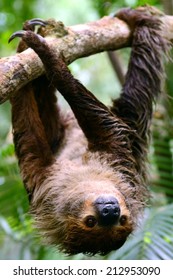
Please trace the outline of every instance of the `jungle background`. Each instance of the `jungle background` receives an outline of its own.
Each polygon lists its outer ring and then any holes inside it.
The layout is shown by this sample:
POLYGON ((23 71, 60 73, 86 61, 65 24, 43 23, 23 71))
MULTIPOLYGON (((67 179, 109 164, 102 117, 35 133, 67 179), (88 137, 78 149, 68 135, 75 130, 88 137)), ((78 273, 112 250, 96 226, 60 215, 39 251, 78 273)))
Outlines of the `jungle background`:
MULTIPOLYGON (((73 257, 69 257, 63 254, 58 252, 55 248, 41 244, 40 239, 33 227, 32 222, 32 218, 27 214, 29 206, 26 193, 21 180, 12 142, 11 129, 11 115, 9 102, 0 105, 0 259, 96 259, 160 259, 164 260, 173 259, 173 81, 172 77, 173 67, 173 63, 166 63, 167 78, 165 87, 166 97, 162 98, 156 108, 152 129, 152 138, 149 155, 149 169, 150 177, 149 186, 151 193, 151 205, 146 210, 143 218, 138 230, 134 233, 120 250, 113 252, 105 257, 90 257, 80 254, 73 257)), ((95 20, 101 17, 115 12, 121 8, 127 6, 134 7, 146 4, 153 5, 168 14, 173 14, 173 0, 159 0, 142 1, 132 0, 112 0, 108 1, 104 0, 61 0, 57 1, 49 0, 12 0, 2 0, 0 3, 0 57, 14 55, 17 44, 17 39, 10 44, 7 43, 10 36, 14 31, 21 29, 24 21, 35 17, 46 19, 53 18, 63 21, 65 25, 73 25, 90 21, 95 20)), ((89 89, 96 94, 97 97, 107 104, 111 103, 111 98, 118 96, 123 82, 127 66, 130 50, 126 49, 113 52, 99 54, 86 58, 80 59, 72 63, 69 67, 73 74, 89 89)))

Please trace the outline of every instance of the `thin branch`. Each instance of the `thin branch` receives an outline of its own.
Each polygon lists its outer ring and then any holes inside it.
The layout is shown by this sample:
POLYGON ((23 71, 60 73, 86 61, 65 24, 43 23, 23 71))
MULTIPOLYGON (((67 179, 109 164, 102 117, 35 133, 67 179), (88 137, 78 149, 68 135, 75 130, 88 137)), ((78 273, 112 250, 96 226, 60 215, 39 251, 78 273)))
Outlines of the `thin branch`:
MULTIPOLYGON (((52 33, 55 37, 48 36, 46 39, 49 45, 54 49, 57 54, 62 53, 67 64, 79 58, 84 57, 104 51, 114 50, 129 46, 130 32, 129 28, 127 24, 115 17, 109 17, 107 16, 97 21, 65 28, 61 22, 57 22, 53 29, 52 33)), ((27 50, 19 54, 13 56, 0 59, 0 103, 2 103, 8 99, 18 90, 29 82, 43 74, 44 70, 43 66, 39 58, 32 49, 27 49, 27 50)), ((162 16, 161 18, 164 23, 163 35, 169 40, 173 39, 173 16, 162 16)))
POLYGON ((122 67, 122 62, 121 64, 120 58, 117 53, 112 51, 108 51, 107 53, 111 64, 121 85, 123 85, 125 80, 125 74, 122 67))
POLYGON ((162 2, 164 10, 165 13, 171 15, 173 14, 173 0, 168 0, 170 1, 166 0, 162 0, 162 2))

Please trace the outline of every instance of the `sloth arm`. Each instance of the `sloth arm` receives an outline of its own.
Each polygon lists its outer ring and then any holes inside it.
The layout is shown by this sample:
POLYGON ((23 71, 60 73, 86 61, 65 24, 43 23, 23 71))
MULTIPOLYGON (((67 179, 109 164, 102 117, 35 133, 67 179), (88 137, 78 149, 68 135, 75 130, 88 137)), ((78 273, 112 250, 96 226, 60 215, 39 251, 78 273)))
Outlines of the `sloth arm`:
POLYGON ((128 126, 117 117, 102 103, 89 91, 76 79, 71 74, 67 66, 61 57, 56 55, 46 42, 41 36, 34 33, 30 31, 26 31, 28 32, 23 33, 22 37, 29 47, 33 48, 35 52, 39 55, 44 65, 48 79, 50 80, 50 83, 54 85, 60 92, 64 97, 69 104, 74 114, 77 119, 79 124, 85 135, 88 140, 90 149, 99 149, 103 151, 108 151, 114 144, 113 138, 117 139, 120 146, 128 142, 127 138, 128 134, 128 126), (123 132, 120 137, 119 133, 120 129, 123 132))

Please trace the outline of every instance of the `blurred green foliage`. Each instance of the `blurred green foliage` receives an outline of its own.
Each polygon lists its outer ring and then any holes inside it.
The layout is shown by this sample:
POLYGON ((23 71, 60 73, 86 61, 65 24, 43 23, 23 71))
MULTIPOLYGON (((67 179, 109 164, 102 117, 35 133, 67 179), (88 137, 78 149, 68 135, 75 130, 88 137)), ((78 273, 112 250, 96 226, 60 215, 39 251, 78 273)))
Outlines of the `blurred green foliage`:
MULTIPOLYGON (((167 78, 166 88, 169 98, 162 100, 157 108, 156 115, 153 125, 153 139, 149 156, 151 164, 151 178, 150 182, 152 197, 152 207, 146 210, 145 216, 138 231, 127 242, 121 249, 105 257, 107 259, 173 259, 173 146, 173 103, 173 99, 172 63, 167 66, 167 78)), ((11 124, 10 106, 8 102, 4 104, 0 105, 0 212, 0 259, 67 259, 69 258, 58 252, 54 248, 42 245, 39 238, 33 228, 32 219, 28 213, 29 206, 26 192, 22 184, 11 138, 10 128, 11 124)), ((157 0, 112 0, 108 1, 104 0, 61 0, 57 1, 45 0, 44 3, 39 0, 14 0, 0 1, 0 56, 8 56, 15 53, 15 49, 17 45, 17 39, 9 45, 7 42, 10 35, 15 31, 21 29, 24 21, 31 18, 37 17, 46 19, 51 17, 62 21, 67 25, 76 24, 94 20, 104 15, 113 13, 122 7, 129 6, 134 7, 146 4, 154 5, 162 9, 161 1, 157 0)), ((118 79, 116 79, 106 54, 100 54, 84 59, 80 59, 72 64, 70 68, 73 73, 82 83, 99 97, 105 103, 110 103, 111 98, 117 96, 120 91, 120 85, 118 79)), ((91 258, 81 255, 76 255, 73 259, 91 259, 91 258)), ((123 53, 123 68, 127 65, 127 55, 123 53)))
POLYGON ((0 1, 0 38, 1 42, 0 47, 0 56, 10 55, 9 54, 11 50, 12 52, 13 46, 9 44, 7 44, 9 36, 16 30, 21 29, 22 24, 26 19, 31 18, 36 15, 35 14, 34 5, 35 1, 34 0, 26 1, 18 0, 10 1, 12 0, 8 0, 4 1, 0 1))

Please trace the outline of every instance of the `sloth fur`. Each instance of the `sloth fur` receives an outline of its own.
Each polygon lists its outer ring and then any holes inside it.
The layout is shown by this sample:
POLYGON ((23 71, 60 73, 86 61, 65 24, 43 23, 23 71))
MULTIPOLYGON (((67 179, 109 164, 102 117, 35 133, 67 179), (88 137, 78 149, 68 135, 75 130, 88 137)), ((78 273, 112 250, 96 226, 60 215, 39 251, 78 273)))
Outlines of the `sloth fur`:
POLYGON ((123 9, 116 16, 128 23, 132 31, 131 38, 131 54, 126 79, 119 98, 114 100, 112 106, 108 108, 102 103, 78 81, 72 75, 61 57, 56 55, 48 45, 43 37, 34 33, 34 24, 47 24, 37 19, 29 21, 24 24, 24 31, 19 31, 13 34, 10 40, 18 36, 22 38, 18 48, 18 53, 30 46, 38 55, 44 64, 46 75, 41 76, 25 86, 11 99, 14 142, 23 181, 29 196, 31 212, 34 216, 36 225, 49 244, 57 245, 59 249, 68 254, 84 253, 89 254, 106 254, 121 247, 129 235, 135 228, 138 217, 145 205, 149 195, 146 185, 146 165, 147 151, 153 103, 159 96, 164 73, 162 59, 167 47, 167 43, 162 35, 162 23, 156 16, 151 16, 138 10, 123 9), (55 94, 56 88, 62 94, 72 109, 70 113, 60 112, 55 94))

